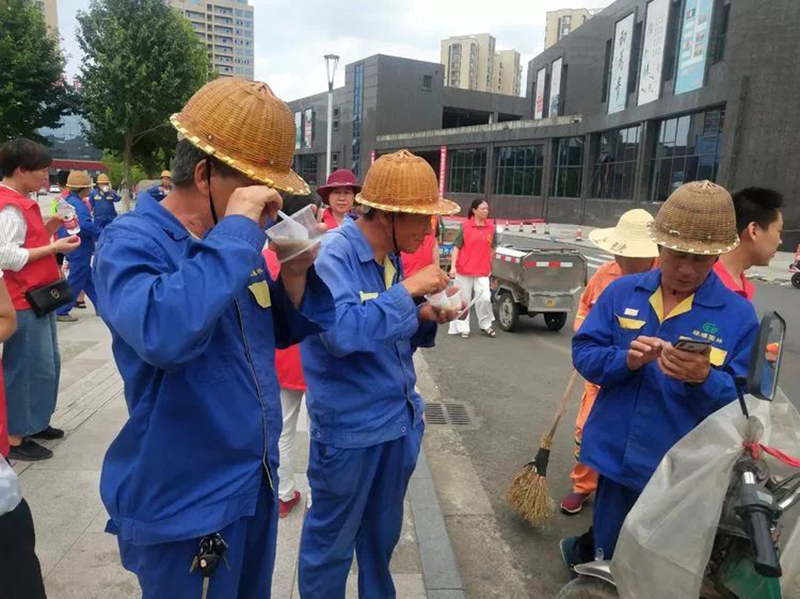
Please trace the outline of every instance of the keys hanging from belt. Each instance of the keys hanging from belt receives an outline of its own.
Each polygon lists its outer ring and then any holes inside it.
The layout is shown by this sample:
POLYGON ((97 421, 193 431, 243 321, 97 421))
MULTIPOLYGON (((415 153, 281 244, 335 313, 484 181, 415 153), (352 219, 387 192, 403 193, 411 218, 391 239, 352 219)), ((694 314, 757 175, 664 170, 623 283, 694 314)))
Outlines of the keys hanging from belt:
POLYGON ((230 567, 225 556, 228 545, 219 533, 215 533, 206 536, 201 539, 198 550, 193 559, 190 568, 190 573, 198 569, 203 577, 202 588, 202 599, 208 599, 208 591, 210 583, 210 578, 216 571, 222 560, 230 571, 230 567))

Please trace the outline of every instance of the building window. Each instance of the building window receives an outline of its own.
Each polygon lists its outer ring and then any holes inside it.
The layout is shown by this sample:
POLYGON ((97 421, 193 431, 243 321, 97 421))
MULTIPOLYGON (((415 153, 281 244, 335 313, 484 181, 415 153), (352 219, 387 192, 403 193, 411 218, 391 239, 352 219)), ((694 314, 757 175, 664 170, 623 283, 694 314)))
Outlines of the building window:
POLYGON ((664 120, 660 122, 652 168, 652 200, 657 201, 665 201, 673 191, 686 182, 701 180, 715 181, 718 173, 720 155, 722 150, 725 109, 714 109, 708 111, 664 120))
POLYGON ((461 53, 462 49, 461 44, 454 44, 450 46, 450 56, 449 80, 448 85, 456 87, 460 86, 461 53))
POLYGON ((364 63, 359 63, 355 65, 353 114, 352 121, 352 140, 353 162, 351 170, 358 180, 360 176, 361 144, 361 135, 363 104, 364 63))
POLYGON ((542 144, 533 146, 514 146, 498 148, 496 154, 495 187, 495 194, 500 195, 529 196, 541 196, 543 175, 544 154, 542 144))
POLYGON ((340 110, 338 107, 334 107, 332 113, 333 111, 332 130, 334 131, 338 131, 340 127, 340 110))
POLYGON ((613 39, 607 39, 606 44, 604 62, 603 82, 601 94, 601 103, 605 103, 608 101, 610 84, 612 55, 613 39))
POLYGON ((597 152, 595 156, 592 180, 592 197, 602 199, 632 199, 634 195, 634 183, 640 139, 641 126, 637 125, 632 127, 599 133, 597 152))
POLYGON ((331 155, 331 170, 335 170, 339 168, 339 153, 337 152, 332 152, 331 155))
POLYGON ((423 90, 427 91, 431 91, 432 89, 433 84, 432 83, 432 79, 433 79, 431 75, 423 75, 422 80, 423 80, 422 85, 423 90))
POLYGON ((715 18, 716 27, 715 38, 715 42, 713 52, 713 59, 712 64, 716 64, 724 60, 727 42, 727 35, 728 33, 731 4, 724 4, 715 11, 717 16, 715 18))
POLYGON ((673 0, 670 7, 665 44, 663 68, 663 81, 670 81, 673 79, 678 55, 678 49, 682 26, 682 0, 673 0))
POLYGON ((448 155, 448 174, 447 179, 448 191, 455 193, 474 193, 481 194, 485 192, 485 184, 487 160, 487 148, 475 148, 473 149, 459 149, 450 151, 448 155))
POLYGON ((584 139, 581 137, 557 138, 556 143, 552 192, 552 197, 577 198, 581 196, 583 168, 584 139))
POLYGON ((317 185, 318 183, 317 177, 318 163, 318 158, 317 154, 295 155, 295 163, 294 167, 296 172, 310 185, 317 185))

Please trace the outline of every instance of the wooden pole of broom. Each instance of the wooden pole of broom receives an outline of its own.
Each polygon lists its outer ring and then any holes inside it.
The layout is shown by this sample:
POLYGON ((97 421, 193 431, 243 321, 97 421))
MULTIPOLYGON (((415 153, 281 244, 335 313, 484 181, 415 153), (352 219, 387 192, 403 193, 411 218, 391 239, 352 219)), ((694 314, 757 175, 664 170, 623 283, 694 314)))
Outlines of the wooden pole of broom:
POLYGON ((547 485, 546 474, 550 452, 554 435, 566 408, 567 403, 579 376, 577 370, 573 370, 565 391, 560 401, 550 429, 541 439, 540 445, 534 460, 526 464, 512 479, 507 490, 507 499, 511 506, 516 509, 525 520, 535 526, 542 526, 547 520, 552 510, 553 501, 550 497, 547 485))

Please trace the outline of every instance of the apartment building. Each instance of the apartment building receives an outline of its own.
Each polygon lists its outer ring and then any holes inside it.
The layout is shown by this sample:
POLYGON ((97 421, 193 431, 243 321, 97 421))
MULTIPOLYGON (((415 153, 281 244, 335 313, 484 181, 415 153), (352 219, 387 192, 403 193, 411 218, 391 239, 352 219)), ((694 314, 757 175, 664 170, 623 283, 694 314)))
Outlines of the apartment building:
POLYGON ((600 11, 582 8, 578 9, 566 9, 546 12, 545 50, 550 47, 565 37, 571 32, 578 28, 600 11))

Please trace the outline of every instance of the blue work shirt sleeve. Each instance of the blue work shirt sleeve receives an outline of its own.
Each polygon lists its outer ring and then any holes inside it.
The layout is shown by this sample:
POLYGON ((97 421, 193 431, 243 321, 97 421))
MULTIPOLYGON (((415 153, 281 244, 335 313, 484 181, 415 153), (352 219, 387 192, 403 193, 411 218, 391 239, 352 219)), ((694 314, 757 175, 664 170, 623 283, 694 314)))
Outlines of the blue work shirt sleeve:
MULTIPOLYGON (((418 328, 416 332, 412 337, 410 341, 412 352, 419 348, 433 348, 435 345, 435 340, 438 329, 437 322, 426 320, 420 320, 418 324, 418 328)), ((419 298, 415 302, 418 309, 426 300, 419 298)))
POLYGON ((327 286, 313 267, 308 270, 305 291, 299 309, 294 306, 285 289, 281 277, 276 281, 270 283, 270 292, 274 314, 273 323, 276 348, 285 349, 300 342, 308 336, 326 331, 335 324, 335 308, 333 298, 327 286))
POLYGON ((586 380, 601 386, 615 385, 636 374, 627 366, 627 356, 628 348, 621 348, 615 345, 614 333, 616 322, 613 307, 613 299, 614 293, 608 288, 600 297, 588 315, 584 323, 573 338, 572 345, 573 365, 586 380))
POLYGON ((83 201, 79 199, 78 200, 70 199, 70 204, 75 208, 79 223, 80 228, 79 237, 83 240, 97 239, 100 233, 92 218, 89 208, 85 205, 83 201))
POLYGON ((258 262, 267 235, 257 224, 243 216, 227 216, 209 232, 203 243, 198 245, 174 267, 155 243, 135 231, 119 229, 107 233, 95 259, 94 280, 100 304, 104 306, 102 316, 142 359, 162 370, 175 370, 205 352, 217 322, 236 294, 247 285, 251 271, 258 262))
POLYGON ((361 351, 371 352, 388 342, 410 339, 417 331, 419 322, 417 308, 406 288, 400 283, 394 285, 374 298, 362 300, 358 274, 345 258, 332 252, 323 252, 316 264, 317 271, 332 293, 336 311, 336 322, 334 328, 320 336, 328 351, 337 358, 361 351))

